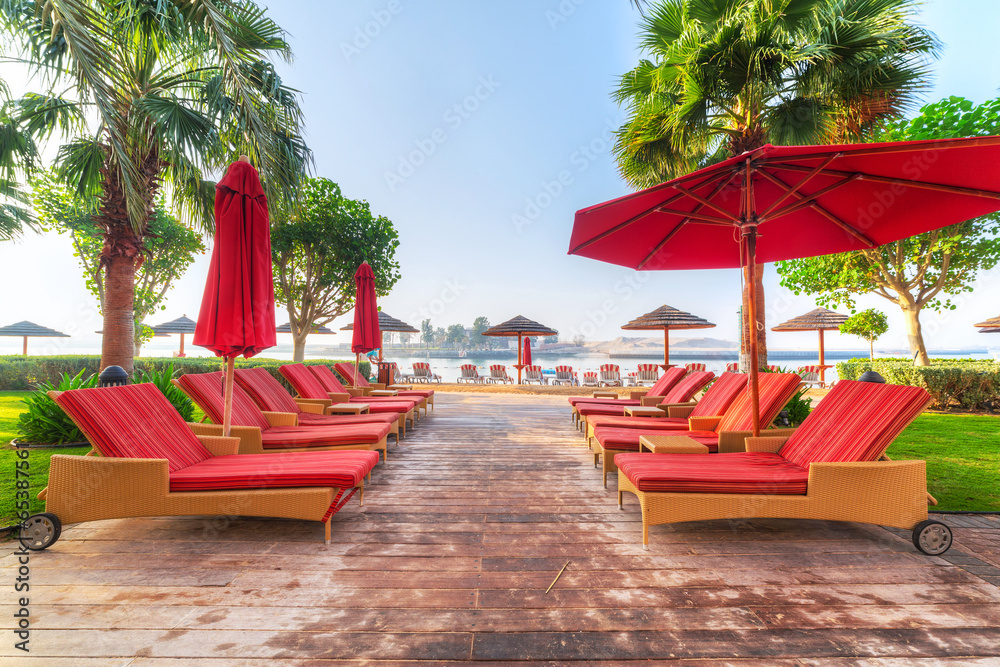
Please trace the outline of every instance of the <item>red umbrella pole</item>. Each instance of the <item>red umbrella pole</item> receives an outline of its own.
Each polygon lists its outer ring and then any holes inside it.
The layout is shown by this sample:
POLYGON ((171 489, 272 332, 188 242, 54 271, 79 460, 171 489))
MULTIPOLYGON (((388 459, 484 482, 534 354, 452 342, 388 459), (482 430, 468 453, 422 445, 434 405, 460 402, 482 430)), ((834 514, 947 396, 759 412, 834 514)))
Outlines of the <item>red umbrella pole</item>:
POLYGON ((360 353, 356 353, 356 358, 355 371, 353 384, 354 388, 358 386, 358 378, 360 362, 360 353))
POLYGON ((231 426, 233 395, 235 354, 227 357, 227 365, 224 388, 224 409, 223 422, 224 436, 229 438, 231 431, 231 426))

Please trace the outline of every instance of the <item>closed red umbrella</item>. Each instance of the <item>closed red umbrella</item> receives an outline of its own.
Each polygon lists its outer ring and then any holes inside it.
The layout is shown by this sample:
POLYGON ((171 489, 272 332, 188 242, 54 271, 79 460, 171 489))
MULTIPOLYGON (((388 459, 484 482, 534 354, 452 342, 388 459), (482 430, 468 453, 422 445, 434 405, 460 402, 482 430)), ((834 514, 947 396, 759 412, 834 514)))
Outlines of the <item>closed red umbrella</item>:
POLYGON ((215 216, 216 228, 211 261, 200 311, 192 343, 210 349, 227 360, 227 370, 224 387, 225 400, 224 433, 229 436, 232 399, 233 372, 235 357, 241 355, 248 358, 275 344, 274 299, 268 206, 257 172, 245 156, 230 166, 225 176, 216 186, 215 216))
POLYGON ((532 365, 531 346, 530 337, 526 337, 524 341, 523 358, 523 363, 526 367, 532 365))
POLYGON ((374 278, 374 274, 369 264, 365 261, 358 268, 354 277, 356 285, 356 293, 352 345, 352 351, 356 354, 355 377, 355 387, 357 384, 357 376, 361 353, 365 353, 381 347, 381 335, 374 278))
MULTIPOLYGON (((569 252, 636 269, 690 269, 746 267, 748 284, 754 284, 757 263, 871 248, 1000 210, 1000 136, 964 139, 826 146, 765 146, 646 190, 577 211, 569 252)), ((756 335, 749 335, 755 435, 759 433, 756 335)), ((750 290, 748 322, 757 322, 754 290, 750 290)))

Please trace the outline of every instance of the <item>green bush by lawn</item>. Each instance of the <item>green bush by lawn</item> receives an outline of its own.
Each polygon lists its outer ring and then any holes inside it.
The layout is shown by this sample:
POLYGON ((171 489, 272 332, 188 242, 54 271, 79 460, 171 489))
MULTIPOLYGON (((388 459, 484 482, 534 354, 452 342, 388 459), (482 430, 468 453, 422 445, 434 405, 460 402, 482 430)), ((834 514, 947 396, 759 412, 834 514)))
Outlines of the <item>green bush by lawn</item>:
POLYGON ((869 370, 878 372, 888 383, 924 387, 932 396, 935 409, 946 410, 953 406, 972 411, 995 409, 1000 405, 1000 365, 991 360, 975 359, 931 359, 931 366, 914 366, 911 359, 888 358, 856 359, 837 363, 838 378, 854 380, 869 370))

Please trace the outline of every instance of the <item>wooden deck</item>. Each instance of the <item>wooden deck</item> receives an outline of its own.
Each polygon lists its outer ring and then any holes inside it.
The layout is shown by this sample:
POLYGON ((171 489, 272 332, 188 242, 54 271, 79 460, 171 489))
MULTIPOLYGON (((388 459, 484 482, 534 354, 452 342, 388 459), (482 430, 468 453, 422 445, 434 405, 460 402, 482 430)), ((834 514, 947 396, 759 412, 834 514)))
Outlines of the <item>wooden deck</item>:
MULTIPOLYGON (((565 398, 439 394, 436 412, 391 452, 389 465, 377 468, 362 509, 355 502, 334 519, 333 544, 324 546, 320 524, 256 519, 130 519, 70 526, 52 550, 31 556, 31 654, 1 664, 80 665, 238 664, 242 665, 333 664, 343 661, 599 661, 606 665, 665 659, 777 665, 822 664, 909 665, 924 657, 931 664, 996 664, 1000 649, 1000 591, 992 566, 962 553, 960 541, 948 560, 920 555, 905 538, 878 527, 803 521, 708 522, 654 527, 649 552, 641 550, 638 507, 633 497, 618 511, 613 488, 604 491, 583 440, 570 424, 565 398), (569 566, 548 595, 544 592, 567 561, 569 566)), ((11 628, 15 557, 0 558, 0 628, 11 628)), ((12 632, 4 630, 0 656, 14 656, 12 632)), ((980 539, 996 538, 988 522, 977 529, 980 539)))

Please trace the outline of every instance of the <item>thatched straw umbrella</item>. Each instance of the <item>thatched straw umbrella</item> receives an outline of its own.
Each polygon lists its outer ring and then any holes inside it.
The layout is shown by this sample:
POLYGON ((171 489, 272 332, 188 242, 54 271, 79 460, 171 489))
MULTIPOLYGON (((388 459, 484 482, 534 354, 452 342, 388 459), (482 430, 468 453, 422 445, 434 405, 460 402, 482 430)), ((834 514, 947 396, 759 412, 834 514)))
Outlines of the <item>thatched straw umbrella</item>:
POLYGON ((181 317, 163 324, 152 327, 155 336, 176 334, 180 334, 180 347, 177 355, 180 359, 186 356, 184 351, 185 345, 185 335, 195 333, 196 322, 183 315, 181 317))
MULTIPOLYGON (((335 331, 332 330, 325 326, 313 326, 309 334, 331 335, 335 335, 335 331)), ((288 322, 276 327, 276 333, 292 333, 290 321, 288 322)))
POLYGON ((522 370, 524 366, 522 362, 523 346, 523 336, 549 336, 558 335, 558 332, 543 325, 519 315, 507 321, 492 327, 481 334, 485 336, 506 337, 516 336, 518 340, 518 362, 514 365, 518 372, 518 385, 522 379, 522 370))
POLYGON ((0 328, 0 336, 23 337, 23 355, 28 356, 27 346, 29 337, 69 337, 69 335, 26 321, 22 321, 5 327, 0 328))
POLYGON ((819 363, 820 367, 819 376, 821 386, 825 386, 825 371, 829 366, 825 365, 824 334, 825 330, 839 330, 840 325, 847 320, 848 316, 820 307, 805 314, 792 319, 772 328, 773 332, 788 332, 819 331, 819 363))
POLYGON ((701 318, 667 305, 663 305, 655 310, 639 317, 622 326, 622 330, 663 330, 664 336, 664 360, 662 366, 664 370, 670 369, 669 356, 669 330, 687 330, 712 328, 716 325, 701 318))
MULTIPOLYGON (((379 326, 380 330, 383 335, 383 343, 379 348, 378 363, 381 364, 383 360, 384 332, 405 333, 420 333, 420 330, 408 324, 389 315, 383 311, 378 311, 379 326)), ((353 323, 340 328, 342 330, 353 330, 353 323)))
POLYGON ((1000 333, 1000 316, 998 316, 973 325, 980 328, 979 333, 1000 333))

